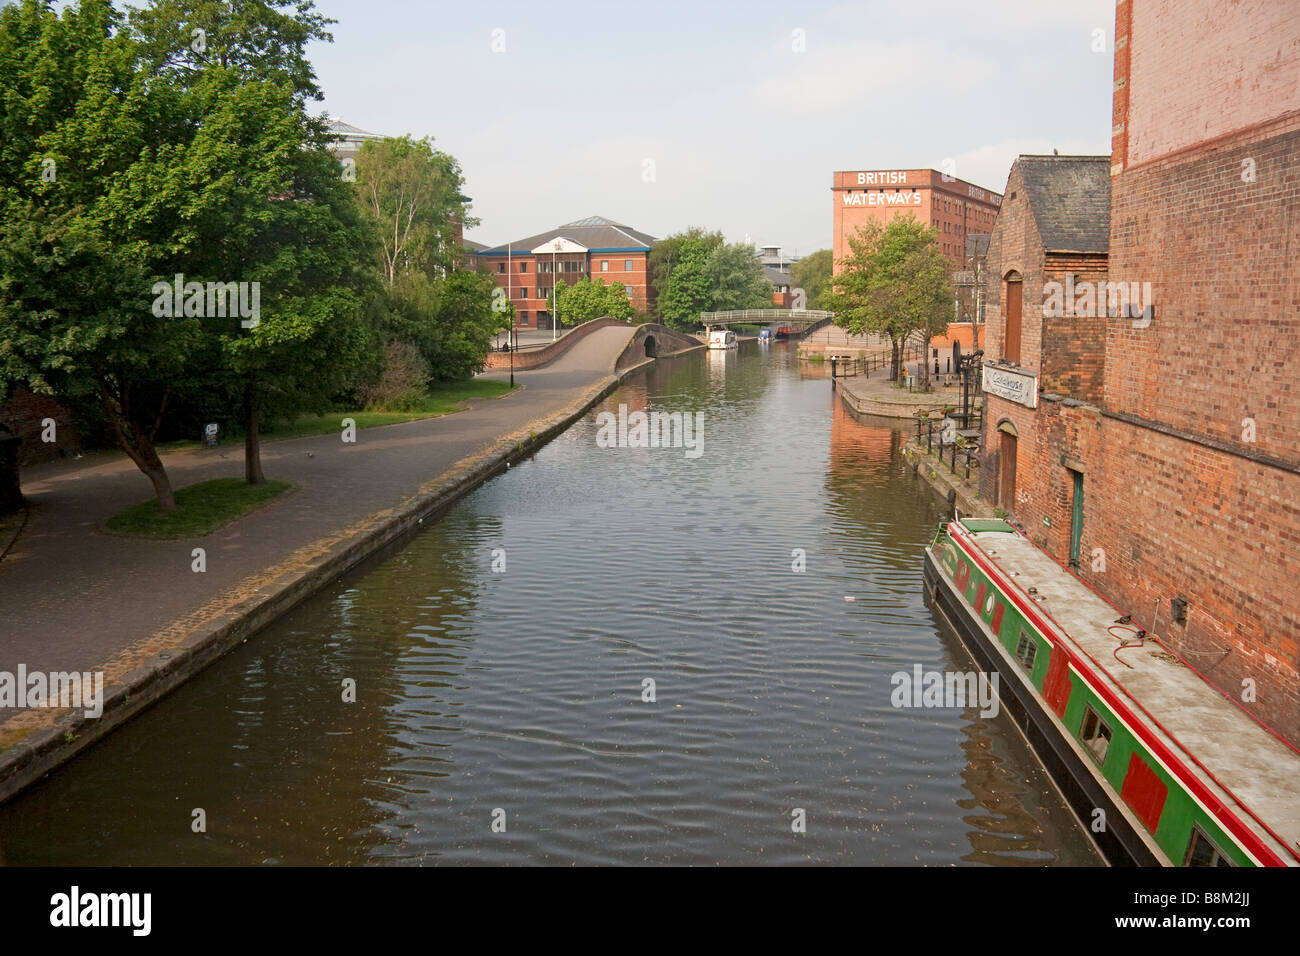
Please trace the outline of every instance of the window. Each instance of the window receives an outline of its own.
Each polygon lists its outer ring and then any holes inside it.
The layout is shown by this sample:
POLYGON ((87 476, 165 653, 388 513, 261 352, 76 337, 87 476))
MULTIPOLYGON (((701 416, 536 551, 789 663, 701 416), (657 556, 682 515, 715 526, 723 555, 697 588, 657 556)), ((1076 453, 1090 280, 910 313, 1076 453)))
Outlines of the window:
POLYGON ((497 262, 497 269, 498 273, 505 273, 505 262, 497 262))
POLYGON ((520 273, 527 273, 527 261, 519 263, 519 269, 520 273))
POLYGON ((1198 824, 1194 824, 1184 865, 1190 867, 1230 867, 1235 865, 1204 832, 1198 824))
POLYGON ((1037 651, 1037 641, 1026 632, 1021 630, 1015 654, 1017 659, 1026 670, 1032 673, 1037 651))
POLYGON ((524 299, 528 299, 527 291, 527 287, 520 287, 520 298, 524 299))
POLYGON ((519 314, 519 323, 522 327, 528 325, 528 315, 529 315, 527 311, 521 311, 519 314))
POLYGON ((1080 736, 1081 740, 1092 753, 1100 765, 1104 762, 1112 736, 1112 730, 1098 715, 1091 705, 1086 705, 1080 736))
POLYGON ((608 260, 601 260, 601 272, 607 272, 609 265, 608 260))
POLYGON ((634 271, 634 260, 629 259, 625 260, 624 271, 626 272, 630 272, 634 271))

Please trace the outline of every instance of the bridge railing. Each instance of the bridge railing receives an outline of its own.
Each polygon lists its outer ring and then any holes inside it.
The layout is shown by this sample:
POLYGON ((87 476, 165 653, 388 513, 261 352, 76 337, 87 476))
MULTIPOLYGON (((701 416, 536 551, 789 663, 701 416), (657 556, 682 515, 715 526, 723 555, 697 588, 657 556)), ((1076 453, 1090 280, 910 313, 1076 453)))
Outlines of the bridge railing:
POLYGON ((833 312, 818 310, 754 309, 713 312, 702 312, 699 317, 703 325, 750 324, 771 324, 803 325, 826 321, 833 318, 833 312))

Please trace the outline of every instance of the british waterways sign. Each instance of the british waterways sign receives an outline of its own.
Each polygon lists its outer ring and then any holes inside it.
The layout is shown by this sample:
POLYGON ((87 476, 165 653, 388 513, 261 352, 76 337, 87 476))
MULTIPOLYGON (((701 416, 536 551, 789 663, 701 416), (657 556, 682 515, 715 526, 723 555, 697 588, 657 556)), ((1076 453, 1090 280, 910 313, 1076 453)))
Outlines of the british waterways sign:
POLYGON ((1038 392, 1036 375, 1025 371, 999 366, 985 365, 983 371, 983 391, 1023 405, 1032 409, 1037 407, 1038 392))

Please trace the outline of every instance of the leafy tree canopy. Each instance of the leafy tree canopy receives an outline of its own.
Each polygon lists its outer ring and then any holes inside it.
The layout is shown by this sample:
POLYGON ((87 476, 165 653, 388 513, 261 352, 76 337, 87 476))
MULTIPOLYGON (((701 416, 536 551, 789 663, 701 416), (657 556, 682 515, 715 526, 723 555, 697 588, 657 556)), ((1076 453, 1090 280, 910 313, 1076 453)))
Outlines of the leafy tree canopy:
POLYGON ((592 281, 584 277, 571 287, 562 279, 555 285, 558 316, 563 324, 574 325, 605 316, 626 320, 633 318, 636 311, 628 299, 626 289, 622 283, 616 282, 608 285, 602 277, 592 281))
POLYGON ((812 253, 794 262, 790 267, 791 278, 794 286, 804 291, 806 307, 810 309, 825 309, 824 295, 830 288, 832 271, 833 255, 831 250, 823 249, 812 253))
MULTIPOLYGON (((841 271, 834 279, 834 290, 825 297, 836 314, 835 322, 853 334, 876 333, 889 337, 894 349, 894 377, 897 373, 903 345, 913 334, 927 343, 933 335, 945 333, 951 313, 952 294, 947 263, 938 246, 936 232, 910 216, 893 218, 886 227, 870 221, 848 238, 850 253, 840 261, 841 271)), ((922 362, 922 368, 928 372, 928 362, 922 362)))

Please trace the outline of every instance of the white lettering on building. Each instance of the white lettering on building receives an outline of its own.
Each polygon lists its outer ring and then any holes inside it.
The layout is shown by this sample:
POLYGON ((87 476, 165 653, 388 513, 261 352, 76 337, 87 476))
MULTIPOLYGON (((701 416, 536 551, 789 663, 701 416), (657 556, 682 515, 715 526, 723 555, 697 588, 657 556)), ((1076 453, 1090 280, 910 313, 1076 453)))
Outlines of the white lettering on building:
POLYGON ((871 172, 857 172, 857 185, 896 185, 907 184, 907 171, 897 171, 871 172))
POLYGON ((866 192, 857 193, 845 192, 843 202, 844 206, 921 206, 921 192, 902 193, 866 192))

